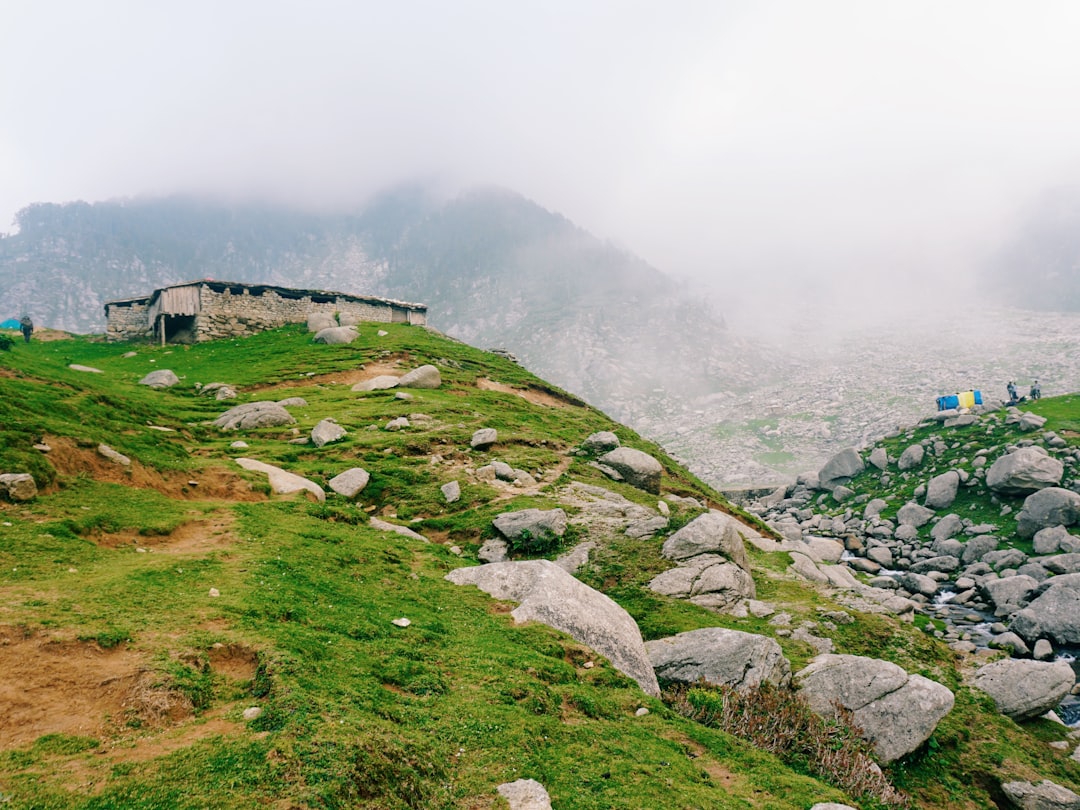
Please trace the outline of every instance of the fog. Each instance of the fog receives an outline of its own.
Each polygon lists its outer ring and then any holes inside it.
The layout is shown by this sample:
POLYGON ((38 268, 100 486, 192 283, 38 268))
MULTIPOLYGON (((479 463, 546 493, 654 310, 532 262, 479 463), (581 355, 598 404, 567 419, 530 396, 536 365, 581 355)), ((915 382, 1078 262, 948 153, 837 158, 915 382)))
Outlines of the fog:
POLYGON ((1080 171, 1080 70, 1080 4, 997 2, 614 2, 188 2, 181 6, 105 0, 93 3, 40 1, 6 8, 0 40, 0 231, 24 204, 182 192, 274 200, 321 209, 360 205, 369 194, 397 182, 423 180, 448 191, 484 183, 509 187, 639 255, 667 273, 710 285, 732 323, 764 299, 812 310, 868 302, 891 307, 971 291, 973 270, 999 246, 1027 203, 1048 187, 1076 182, 1080 171))

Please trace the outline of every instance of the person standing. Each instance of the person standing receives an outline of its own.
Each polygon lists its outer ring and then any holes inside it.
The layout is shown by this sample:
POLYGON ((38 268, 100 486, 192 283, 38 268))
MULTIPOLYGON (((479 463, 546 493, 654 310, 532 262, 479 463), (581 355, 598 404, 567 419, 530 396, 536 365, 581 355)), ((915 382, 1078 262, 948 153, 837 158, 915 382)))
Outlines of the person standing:
POLYGON ((1017 400, 1017 390, 1014 382, 1010 380, 1007 386, 1007 390, 1009 395, 1009 400, 1010 404, 1015 404, 1017 400))
POLYGON ((20 328, 24 337, 24 342, 29 343, 31 339, 31 336, 34 330, 34 325, 29 315, 25 313, 20 320, 20 328))
POLYGON ((1037 400, 1041 398, 1041 388, 1039 384, 1038 380, 1035 380, 1031 387, 1030 391, 1030 395, 1033 400, 1037 400))

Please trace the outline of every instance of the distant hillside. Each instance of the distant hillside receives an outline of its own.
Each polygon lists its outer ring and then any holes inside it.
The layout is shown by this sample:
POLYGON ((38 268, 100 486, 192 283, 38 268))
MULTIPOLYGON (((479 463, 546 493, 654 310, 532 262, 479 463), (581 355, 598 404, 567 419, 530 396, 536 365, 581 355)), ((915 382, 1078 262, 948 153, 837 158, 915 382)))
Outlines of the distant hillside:
POLYGON ((1021 226, 984 272, 989 291, 1004 303, 1025 308, 1067 311, 1080 311, 1080 187, 1064 187, 1045 194, 1030 208, 1021 226))
POLYGON ((631 419, 641 397, 676 380, 684 393, 702 395, 733 387, 763 371, 735 350, 721 316, 646 262, 589 234, 562 217, 514 193, 497 189, 476 190, 442 203, 419 188, 401 188, 375 198, 364 210, 346 215, 322 215, 258 205, 227 205, 183 198, 33 205, 18 213, 18 234, 0 240, 0 297, 11 316, 30 311, 39 323, 81 333, 103 330, 105 301, 142 294, 166 284, 203 277, 377 294, 428 303, 432 326, 476 345, 506 347, 534 369, 619 417, 631 419))

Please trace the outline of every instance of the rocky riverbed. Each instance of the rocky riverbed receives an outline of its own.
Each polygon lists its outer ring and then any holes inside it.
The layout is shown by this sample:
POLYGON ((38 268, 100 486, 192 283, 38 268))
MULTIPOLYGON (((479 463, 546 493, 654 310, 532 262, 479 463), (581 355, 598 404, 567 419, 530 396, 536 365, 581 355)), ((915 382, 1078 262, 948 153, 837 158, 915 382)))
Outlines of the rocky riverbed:
POLYGON ((1031 312, 1020 310, 960 309, 941 314, 912 314, 889 323, 846 327, 841 318, 820 324, 809 313, 802 322, 778 323, 774 339, 763 329, 754 333, 752 354, 761 372, 697 398, 685 399, 676 382, 643 398, 624 414, 624 421, 658 442, 703 479, 718 486, 790 483, 801 472, 818 468, 832 454, 846 446, 865 446, 900 426, 913 424, 934 410, 937 395, 979 388, 990 401, 1006 398, 1005 383, 1014 379, 1022 393, 1038 378, 1045 396, 1080 390, 1080 314, 1031 312))

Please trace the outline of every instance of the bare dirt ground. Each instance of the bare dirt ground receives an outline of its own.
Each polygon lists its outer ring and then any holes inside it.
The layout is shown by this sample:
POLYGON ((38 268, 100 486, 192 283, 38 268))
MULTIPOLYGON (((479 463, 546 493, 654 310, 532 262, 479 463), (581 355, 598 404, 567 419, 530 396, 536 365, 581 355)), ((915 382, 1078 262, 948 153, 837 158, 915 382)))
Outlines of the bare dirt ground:
POLYGON ((244 388, 245 391, 261 391, 285 389, 292 389, 307 385, 353 385, 383 375, 401 376, 407 371, 402 366, 403 358, 399 358, 377 363, 367 363, 364 367, 318 375, 296 380, 291 380, 274 383, 261 384, 244 388))
POLYGON ((133 458, 129 466, 120 465, 97 454, 96 447, 80 447, 72 438, 48 436, 44 440, 52 449, 47 455, 49 461, 60 475, 87 474, 96 480, 141 488, 154 489, 173 498, 189 500, 209 500, 252 501, 265 500, 266 496, 251 490, 250 486, 240 475, 222 467, 207 467, 192 473, 180 472, 161 472, 145 467, 133 458))
POLYGON ((117 548, 129 546, 139 546, 155 552, 179 555, 201 555, 228 547, 237 539, 231 531, 235 516, 228 511, 222 510, 213 513, 205 518, 188 521, 166 535, 144 535, 133 529, 112 533, 97 532, 90 535, 90 539, 100 546, 108 548, 117 548))
POLYGON ((534 404, 550 407, 561 408, 572 407, 579 404, 568 398, 560 397, 553 393, 536 388, 517 388, 486 378, 479 378, 476 382, 476 386, 482 390, 497 391, 516 395, 534 404))

